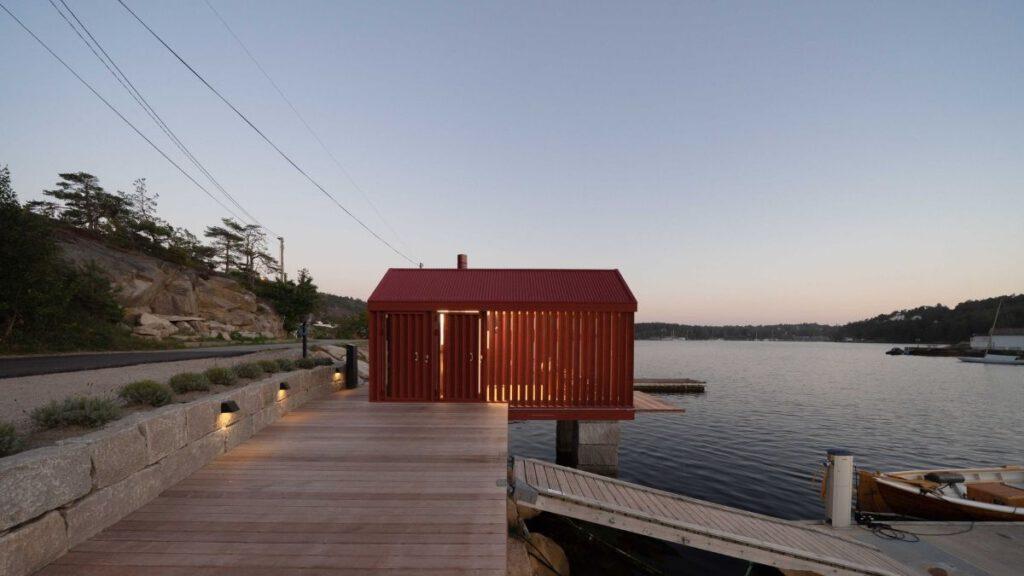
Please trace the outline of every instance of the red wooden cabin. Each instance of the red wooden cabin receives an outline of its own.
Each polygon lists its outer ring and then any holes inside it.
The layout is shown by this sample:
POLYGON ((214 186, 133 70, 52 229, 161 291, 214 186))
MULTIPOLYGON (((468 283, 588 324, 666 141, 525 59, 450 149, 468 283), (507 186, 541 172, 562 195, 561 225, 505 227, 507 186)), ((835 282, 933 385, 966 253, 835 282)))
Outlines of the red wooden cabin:
POLYGON ((369 298, 370 400, 379 401, 508 402, 511 419, 608 420, 633 418, 633 359, 635 298, 618 270, 528 269, 468 269, 461 254, 458 269, 389 269, 369 298))

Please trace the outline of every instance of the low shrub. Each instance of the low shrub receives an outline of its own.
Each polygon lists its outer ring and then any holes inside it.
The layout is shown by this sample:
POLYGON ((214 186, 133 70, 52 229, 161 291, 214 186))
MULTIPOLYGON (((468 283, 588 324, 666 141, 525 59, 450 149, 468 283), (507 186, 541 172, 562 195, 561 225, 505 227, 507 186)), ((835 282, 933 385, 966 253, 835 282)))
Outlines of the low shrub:
POLYGON ((267 360, 261 360, 257 363, 264 373, 271 374, 277 372, 281 370, 276 360, 267 360))
POLYGON ((168 383, 173 390, 177 393, 182 394, 193 391, 206 391, 210 389, 210 381, 207 376, 201 373, 186 372, 177 374, 170 379, 168 383))
POLYGON ((112 399, 76 396, 59 401, 54 401, 47 405, 34 409, 31 415, 32 419, 41 427, 49 429, 76 425, 91 428, 99 427, 120 417, 121 413, 120 408, 112 399))
POLYGON ((309 369, 314 367, 318 364, 314 358, 302 358, 295 361, 295 367, 303 369, 309 369))
POLYGON ((295 369, 295 364, 294 360, 287 358, 280 358, 276 362, 280 371, 284 372, 291 371, 295 369))
POLYGON ((233 366, 234 373, 240 378, 253 379, 260 377, 263 373, 262 367, 255 363, 244 363, 233 366))
POLYGON ((334 359, 327 357, 315 357, 314 360, 316 365, 323 366, 329 366, 334 364, 334 359))
POLYGON ((169 386, 150 380, 141 380, 126 385, 119 390, 119 396, 129 404, 134 405, 146 405, 157 407, 169 404, 173 398, 173 392, 169 386))
POLYGON ((24 444, 22 437, 18 435, 13 425, 5 422, 0 422, 0 457, 11 455, 21 450, 24 444))
POLYGON ((223 386, 231 386, 237 383, 238 379, 238 375, 232 369, 224 367, 213 367, 206 370, 204 374, 211 384, 223 386))

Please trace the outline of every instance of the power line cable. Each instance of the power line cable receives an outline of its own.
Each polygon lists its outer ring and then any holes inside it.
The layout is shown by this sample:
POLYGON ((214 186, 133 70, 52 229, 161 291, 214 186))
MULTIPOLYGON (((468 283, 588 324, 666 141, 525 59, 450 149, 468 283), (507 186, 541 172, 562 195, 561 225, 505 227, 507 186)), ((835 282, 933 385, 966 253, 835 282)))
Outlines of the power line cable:
POLYGON ((380 220, 403 246, 408 249, 409 245, 384 216, 370 196, 357 182, 351 174, 341 163, 285 93, 278 83, 274 80, 253 54, 248 47, 209 0, 203 0, 221 23, 292 111, 301 123, 352 185, 368 203, 380 220))
MULTIPOLYGON (((77 28, 61 10, 53 0, 48 1, 76 34, 111 74, 164 133, 192 163, 225 197, 257 226, 276 236, 272 230, 265 226, 231 195, 193 154, 155 110, 95 37, 88 28, 64 0, 59 1, 78 25, 77 28), (82 35, 82 31, 91 39, 91 43, 82 35), (104 56, 96 52, 97 48, 104 56)), ((237 218, 247 224, 243 218, 237 218)))
POLYGON ((240 220, 242 219, 202 185, 169 156, 128 119, 65 61, 58 55, 38 36, 21 21, 7 6, 0 2, 0 7, 23 29, 31 36, 48 52, 126 124, 189 180, 231 215, 240 220))
POLYGON ((232 110, 297 171, 370 234, 398 255, 415 266, 417 262, 401 251, 371 228, 352 212, 342 204, 318 182, 314 179, 293 160, 247 117, 213 86, 165 41, 122 0, 117 1, 159 42, 194 75, 232 110))

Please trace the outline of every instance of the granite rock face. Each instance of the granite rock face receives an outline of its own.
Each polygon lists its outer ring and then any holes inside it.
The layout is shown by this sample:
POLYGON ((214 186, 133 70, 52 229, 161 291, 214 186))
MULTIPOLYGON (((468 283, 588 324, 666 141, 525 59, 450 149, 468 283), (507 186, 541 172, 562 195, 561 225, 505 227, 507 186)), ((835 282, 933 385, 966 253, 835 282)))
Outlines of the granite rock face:
POLYGON ((135 252, 120 250, 80 236, 67 234, 58 238, 63 256, 77 266, 94 262, 111 281, 126 315, 125 319, 137 336, 154 339, 172 338, 186 340, 205 338, 231 339, 233 333, 249 337, 279 338, 285 336, 282 318, 269 306, 233 279, 214 275, 135 252))

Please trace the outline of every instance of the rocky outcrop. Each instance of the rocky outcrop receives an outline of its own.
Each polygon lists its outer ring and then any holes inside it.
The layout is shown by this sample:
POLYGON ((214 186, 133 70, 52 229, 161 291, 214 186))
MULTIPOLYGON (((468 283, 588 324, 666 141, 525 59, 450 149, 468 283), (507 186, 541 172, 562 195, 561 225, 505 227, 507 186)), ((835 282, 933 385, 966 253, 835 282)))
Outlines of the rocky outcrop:
POLYGON ((215 275, 134 252, 120 250, 78 235, 64 235, 58 240, 65 258, 79 266, 93 261, 111 281, 125 310, 125 319, 137 336, 155 339, 171 338, 185 340, 209 338, 231 339, 233 334, 246 338, 275 338, 285 336, 282 318, 268 305, 233 279, 215 275))

